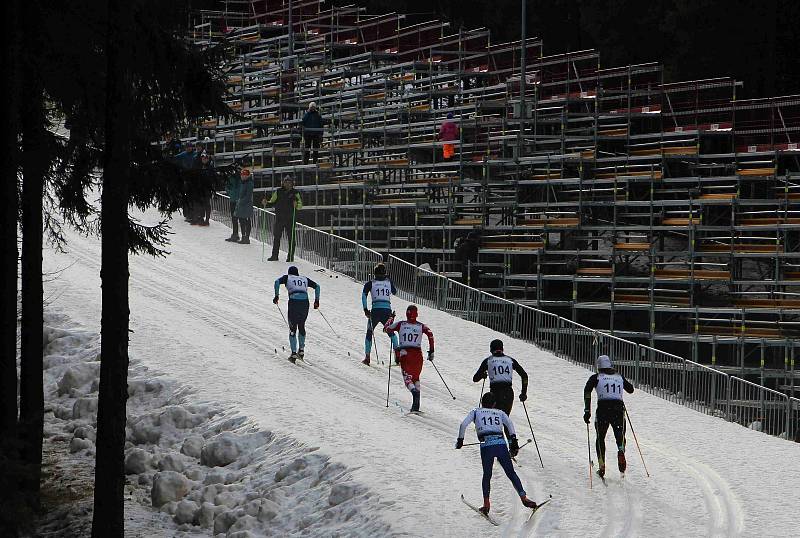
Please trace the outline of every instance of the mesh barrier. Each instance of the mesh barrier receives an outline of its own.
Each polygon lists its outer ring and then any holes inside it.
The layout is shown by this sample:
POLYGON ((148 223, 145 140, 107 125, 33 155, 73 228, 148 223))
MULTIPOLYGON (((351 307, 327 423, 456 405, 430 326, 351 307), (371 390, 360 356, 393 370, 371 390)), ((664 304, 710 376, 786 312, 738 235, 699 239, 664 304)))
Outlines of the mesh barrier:
MULTIPOLYGON (((471 287, 390 255, 386 264, 401 299, 443 311, 465 320, 474 322, 506 335, 526 341, 569 361, 593 370, 599 354, 610 355, 618 371, 640 389, 689 408, 776 436, 793 439, 797 436, 800 417, 800 400, 714 369, 659 350, 592 329, 557 315, 501 298, 471 287)), ((382 255, 353 241, 297 223, 295 230, 295 256, 363 282, 370 279, 375 265, 384 260, 382 255)), ((252 222, 261 243, 272 244, 275 217, 274 213, 255 207, 252 222)), ((212 201, 214 219, 231 226, 230 202, 227 197, 217 194, 212 201)), ((289 251, 288 238, 282 238, 282 250, 289 251)))

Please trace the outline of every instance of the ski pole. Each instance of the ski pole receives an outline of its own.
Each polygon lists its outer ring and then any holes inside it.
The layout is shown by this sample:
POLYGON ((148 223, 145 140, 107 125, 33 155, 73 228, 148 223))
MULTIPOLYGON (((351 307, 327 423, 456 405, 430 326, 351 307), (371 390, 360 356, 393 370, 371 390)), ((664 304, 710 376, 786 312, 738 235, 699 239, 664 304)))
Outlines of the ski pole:
MULTIPOLYGON (((482 443, 480 442, 475 442, 471 443, 463 444, 462 447, 472 446, 479 445, 482 443)), ((526 446, 532 442, 533 441, 529 438, 526 442, 519 446, 519 450, 520 449, 526 446)))
POLYGON ((456 398, 450 390, 442 376, 438 369, 433 361, 430 361, 440 378, 443 382, 444 385, 448 391, 451 397, 452 397, 454 401, 456 398))
POLYGON ((288 328, 289 328, 289 326, 288 322, 283 314, 283 313, 278 304, 276 303, 275 305, 276 307, 279 311, 283 320, 288 328))
POLYGON ((333 333, 338 339, 339 337, 338 335, 327 319, 324 315, 321 310, 317 309, 317 310, 326 322, 333 333))
MULTIPOLYGON (((375 329, 370 318, 368 322, 371 331, 372 337, 372 341, 375 352, 376 360, 380 363, 379 354, 377 343, 377 339, 375 337, 375 329)), ((390 358, 390 367, 391 365, 391 356, 390 358)))
POLYGON ((589 464, 589 481, 590 489, 592 489, 592 485, 593 463, 591 457, 591 451, 590 438, 589 425, 587 421, 586 425, 587 437, 587 444, 589 464))
MULTIPOLYGON (((387 395, 386 406, 388 409, 389 405, 390 386, 391 376, 391 369, 392 365, 391 356, 391 352, 390 352, 388 372, 387 389, 387 395)), ((391 349, 393 350, 393 340, 390 345, 391 345, 391 349)), ((377 357, 377 348, 376 350, 376 359, 377 357)))
POLYGON ((536 441, 535 436, 525 403, 523 400, 523 408, 525 412, 527 420, 528 420, 532 435, 532 439, 536 448, 538 456, 540 460, 541 467, 544 468, 542 458, 538 447, 538 443, 536 441))
POLYGON ((626 406, 625 408, 625 413, 631 428, 637 447, 642 462, 648 479, 650 476, 646 466, 638 440, 629 415, 626 406))
POLYGON ((482 397, 484 392, 486 377, 483 378, 483 379, 480 397, 479 398, 478 406, 479 408, 482 400, 482 397))

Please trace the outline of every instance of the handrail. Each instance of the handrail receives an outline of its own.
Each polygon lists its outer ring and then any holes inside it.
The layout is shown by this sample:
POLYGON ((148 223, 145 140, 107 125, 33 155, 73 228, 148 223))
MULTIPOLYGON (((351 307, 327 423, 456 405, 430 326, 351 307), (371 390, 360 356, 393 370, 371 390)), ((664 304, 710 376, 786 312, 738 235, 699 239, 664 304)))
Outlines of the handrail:
MULTIPOLYGON (((559 357, 594 371, 596 356, 607 354, 613 357, 617 369, 639 389, 698 411, 776 436, 792 440, 799 434, 797 424, 800 417, 800 400, 699 363, 589 327, 552 313, 490 294, 391 255, 385 261, 383 255, 352 240, 298 223, 295 229, 295 256, 346 275, 357 281, 369 280, 375 263, 385 262, 400 297, 411 302, 446 312, 530 343, 559 357)), ((253 217, 253 230, 259 230, 262 243, 271 243, 275 214, 255 206, 253 217)), ((228 197, 217 193, 212 200, 215 218, 229 225, 231 217, 228 197)))

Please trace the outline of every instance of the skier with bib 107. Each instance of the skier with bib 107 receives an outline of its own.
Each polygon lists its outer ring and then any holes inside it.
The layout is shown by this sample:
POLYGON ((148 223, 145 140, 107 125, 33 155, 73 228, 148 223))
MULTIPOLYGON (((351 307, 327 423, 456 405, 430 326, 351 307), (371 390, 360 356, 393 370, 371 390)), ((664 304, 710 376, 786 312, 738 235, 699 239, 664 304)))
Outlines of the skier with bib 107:
MULTIPOLYGON (((370 356, 374 338, 374 330, 380 322, 385 328, 388 321, 393 315, 391 307, 391 296, 397 293, 395 286, 387 276, 384 263, 378 263, 374 269, 374 278, 364 284, 362 294, 362 304, 365 315, 368 319, 365 341, 365 357, 362 362, 366 365, 370 365, 370 356), (371 311, 368 307, 367 295, 371 295, 371 311)), ((396 350, 398 346, 397 337, 390 335, 391 341, 396 350)))
POLYGON ((634 388, 632 384, 614 369, 610 358, 606 355, 600 355, 597 360, 598 372, 589 378, 584 389, 584 422, 588 424, 591 417, 591 394, 593 389, 597 392, 598 400, 595 419, 596 437, 596 449, 599 465, 598 474, 602 479, 605 474, 605 439, 609 426, 612 427, 617 445, 618 466, 620 473, 624 473, 626 469, 625 446, 625 408, 623 400, 623 392, 634 393, 634 388))
POLYGON ((314 308, 319 309, 320 285, 307 277, 299 275, 298 267, 290 266, 287 273, 274 281, 274 296, 273 303, 278 305, 280 285, 285 285, 289 296, 287 313, 289 328, 289 338, 291 353, 289 360, 294 364, 298 358, 303 358, 306 333, 305 324, 309 311, 309 301, 307 288, 314 288, 315 292, 314 308), (298 345, 297 332, 299 332, 299 350, 298 345))
POLYGON ((483 496, 483 506, 478 510, 484 515, 488 517, 490 506, 490 487, 494 461, 497 459, 506 475, 511 481, 520 498, 523 505, 529 508, 536 509, 538 504, 528 498, 520 480, 513 467, 511 458, 517 455, 519 448, 514 426, 506 413, 496 408, 496 399, 493 393, 487 391, 481 399, 481 406, 472 410, 461 423, 455 448, 462 448, 466 428, 470 423, 474 423, 480 444, 480 451, 483 470, 482 486, 483 496), (503 433, 504 427, 508 433, 509 440, 507 445, 503 433))
POLYGON ((401 367, 404 383, 412 395, 412 401, 411 412, 420 412, 420 376, 423 365, 423 360, 421 346, 422 335, 426 334, 428 341, 428 353, 427 360, 434 361, 434 337, 432 331, 424 324, 417 320, 418 308, 414 305, 409 305, 406 311, 406 321, 401 320, 395 321, 391 317, 383 330, 392 337, 396 332, 399 343, 395 350, 395 360, 401 367))

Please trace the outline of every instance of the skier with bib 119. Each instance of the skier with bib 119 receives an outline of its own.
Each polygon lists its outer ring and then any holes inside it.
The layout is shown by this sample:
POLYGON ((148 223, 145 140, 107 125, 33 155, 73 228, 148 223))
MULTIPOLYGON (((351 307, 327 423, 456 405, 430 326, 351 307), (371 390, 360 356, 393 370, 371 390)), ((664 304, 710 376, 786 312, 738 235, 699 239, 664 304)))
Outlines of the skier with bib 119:
POLYGON ((306 332, 305 325, 309 310, 308 287, 314 288, 315 293, 314 308, 319 309, 320 285, 307 277, 299 275, 297 267, 289 266, 287 273, 274 281, 274 296, 273 303, 278 305, 280 285, 285 285, 289 296, 287 313, 289 326, 289 338, 291 354, 288 360, 295 363, 298 358, 303 358, 306 332), (298 345, 297 332, 299 332, 299 350, 298 345))
MULTIPOLYGON (((378 263, 374 269, 374 279, 366 282, 362 292, 362 304, 365 315, 368 319, 365 341, 365 357, 362 363, 369 365, 374 336, 374 330, 380 322, 385 328, 388 320, 394 315, 391 308, 391 296, 396 294, 397 290, 392 282, 386 275, 386 266, 382 263, 378 263), (371 295, 371 310, 367 307, 367 295, 371 295)), ((397 336, 389 336, 396 350, 398 346, 397 336)))
POLYGON ((537 509, 537 504, 528 498, 520 480, 513 467, 511 459, 517 455, 519 448, 514 426, 506 413, 500 409, 496 408, 496 399, 493 393, 487 391, 481 399, 481 406, 472 410, 461 423, 455 448, 462 449, 465 431, 470 423, 474 423, 480 444, 480 451, 483 470, 482 486, 483 496, 483 507, 478 510, 487 517, 490 509, 490 489, 494 460, 497 459, 506 475, 511 481, 518 494, 523 505, 529 508, 537 509), (508 446, 503 435, 504 427, 508 433, 508 446))
POLYGON ((412 401, 411 412, 420 412, 420 376, 423 364, 421 345, 422 335, 426 334, 428 341, 428 353, 427 360, 434 361, 434 337, 432 331, 424 324, 416 320, 418 312, 416 305, 409 305, 406 311, 407 321, 389 319, 383 331, 391 336, 396 333, 399 344, 395 349, 395 362, 400 364, 404 383, 412 395, 412 401))
POLYGON ((519 400, 524 403, 527 398, 528 375, 516 360, 504 354, 503 341, 496 339, 490 343, 490 351, 492 355, 484 360, 473 377, 473 382, 479 382, 488 376, 490 384, 489 391, 495 396, 496 408, 502 410, 509 416, 513 405, 514 395, 512 384, 514 370, 520 376, 522 385, 519 400))
POLYGON ((597 392, 598 400, 595 420, 596 436, 596 450, 599 464, 598 475, 602 478, 605 474, 605 438, 610 425, 613 429, 618 451, 618 466, 620 473, 624 473, 626 469, 625 446, 625 409, 622 392, 634 393, 634 386, 614 369, 610 358, 606 355, 600 355, 597 360, 598 373, 591 376, 584 387, 584 422, 588 424, 591 417, 591 394, 593 389, 597 392))

